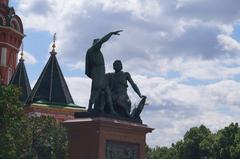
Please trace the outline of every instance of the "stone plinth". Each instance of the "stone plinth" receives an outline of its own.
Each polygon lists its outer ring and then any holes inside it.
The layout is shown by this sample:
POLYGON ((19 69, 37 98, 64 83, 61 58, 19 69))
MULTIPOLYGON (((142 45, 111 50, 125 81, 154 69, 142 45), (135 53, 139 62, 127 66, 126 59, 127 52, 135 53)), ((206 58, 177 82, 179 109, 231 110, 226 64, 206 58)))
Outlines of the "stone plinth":
POLYGON ((84 118, 72 120, 65 121, 64 124, 68 129, 69 139, 69 158, 72 159, 131 159, 144 159, 144 153, 145 137, 147 133, 152 132, 153 129, 146 126, 146 125, 129 122, 118 120, 100 117, 96 118, 84 118))

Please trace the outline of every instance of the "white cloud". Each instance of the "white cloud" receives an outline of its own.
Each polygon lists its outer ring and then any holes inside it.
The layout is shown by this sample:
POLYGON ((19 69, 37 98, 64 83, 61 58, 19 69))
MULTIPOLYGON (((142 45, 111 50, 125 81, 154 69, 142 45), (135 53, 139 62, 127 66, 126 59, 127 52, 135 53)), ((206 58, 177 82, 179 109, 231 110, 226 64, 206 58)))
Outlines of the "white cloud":
POLYGON ((240 43, 238 41, 227 35, 221 35, 223 34, 219 35, 218 34, 218 38, 217 36, 220 45, 223 50, 226 51, 240 51, 240 43))
POLYGON ((198 18, 203 20, 207 22, 210 21, 220 22, 227 23, 231 23, 238 19, 240 14, 238 10, 238 5, 239 7, 240 3, 238 0, 231 0, 227 1, 223 0, 210 0, 212 1, 206 0, 177 0, 177 9, 179 14, 191 18, 198 18))
POLYGON ((127 61, 123 61, 123 66, 124 70, 138 74, 152 76, 162 76, 167 78, 171 72, 177 73, 174 78, 177 80, 186 81, 194 80, 205 81, 218 80, 229 79, 233 79, 240 75, 240 61, 239 57, 231 58, 233 57, 225 57, 217 59, 209 60, 205 60, 193 58, 186 59, 184 58, 177 58, 169 59, 159 56, 158 58, 154 58, 148 57, 148 59, 142 59, 136 58, 132 60, 127 61))
POLYGON ((218 25, 219 28, 221 32, 228 35, 232 35, 234 30, 234 29, 233 25, 225 24, 221 24, 223 25, 218 25))
MULTIPOLYGON (((37 62, 36 58, 31 54, 25 51, 23 53, 23 58, 26 64, 36 64, 37 62)), ((20 59, 21 55, 20 56, 21 52, 19 52, 18 55, 18 59, 20 59)))
MULTIPOLYGON (((58 59, 65 63, 71 70, 84 69, 85 52, 90 46, 94 38, 102 36, 112 30, 123 29, 124 31, 120 36, 112 38, 102 49, 104 55, 107 71, 112 71, 112 62, 116 59, 121 59, 123 63, 123 69, 133 74, 133 78, 139 86, 142 93, 148 96, 148 103, 142 115, 145 123, 157 129, 148 136, 148 144, 153 145, 168 145, 180 139, 189 128, 203 124, 210 127, 214 131, 225 126, 229 123, 239 121, 239 96, 240 83, 233 80, 240 75, 240 58, 239 54, 240 48, 239 42, 233 36, 236 26, 239 22, 239 0, 226 1, 220 0, 179 0, 175 1, 171 0, 152 1, 142 0, 128 0, 124 1, 106 0, 89 1, 85 0, 73 0, 69 1, 63 0, 20 0, 18 11, 21 15, 26 29, 44 30, 51 33, 58 32, 58 49, 61 54, 58 59), (197 84, 191 84, 194 80, 198 80, 197 84)), ((67 77, 66 79, 75 102, 82 106, 87 106, 90 93, 90 79, 79 77, 67 77)), ((139 99, 131 90, 130 95, 133 103, 137 103, 139 99)))
POLYGON ((81 106, 87 107, 88 105, 88 101, 90 96, 91 82, 91 80, 87 78, 75 77, 65 77, 67 83, 70 90, 70 92, 73 98, 75 103, 81 106))
MULTIPOLYGON (((148 96, 147 102, 150 104, 145 107, 142 115, 143 121, 151 127, 155 128, 152 134, 149 134, 147 142, 152 146, 159 145, 168 145, 182 138, 184 134, 189 128, 203 124, 210 128, 213 132, 233 122, 239 121, 240 104, 238 99, 239 95, 240 83, 233 81, 227 80, 208 85, 196 86, 190 86, 174 80, 169 80, 158 77, 153 77, 151 78, 139 75, 136 75, 132 77, 139 87, 140 90, 143 94, 148 96), (225 110, 231 113, 224 113, 225 110)), ((90 94, 90 86, 91 80, 87 78, 73 77, 66 77, 66 80, 70 89, 76 104, 87 107, 90 94)), ((139 98, 129 86, 131 102, 134 103, 139 103, 139 98)))
POLYGON ((143 92, 148 95, 152 105, 162 105, 163 103, 168 104, 166 101, 170 101, 176 105, 181 105, 186 108, 196 108, 206 110, 204 109, 209 109, 213 110, 219 106, 223 105, 229 107, 238 107, 239 104, 237 96, 239 95, 238 90, 240 87, 240 83, 230 80, 225 80, 211 84, 206 85, 202 85, 192 86, 178 82, 165 79, 161 78, 148 78, 140 76, 136 76, 137 81, 140 80, 139 85, 143 87, 143 92))
MULTIPOLYGON (((143 58, 148 55, 146 50, 154 54, 153 56, 157 59, 157 55, 164 55, 165 57, 184 56, 191 56, 207 58, 212 58, 220 56, 221 49, 216 47, 218 46, 217 36, 222 33, 229 34, 233 32, 234 24, 239 20, 236 15, 230 24, 217 21, 221 16, 212 18, 212 20, 207 20, 203 18, 206 12, 201 12, 198 16, 189 16, 189 12, 182 13, 182 11, 188 10, 189 5, 198 11, 198 4, 203 8, 205 4, 200 1, 179 1, 177 2, 164 0, 160 1, 155 0, 151 1, 128 0, 124 1, 104 0, 90 1, 83 0, 79 1, 49 0, 33 0, 30 2, 27 0, 21 0, 19 8, 25 27, 38 30, 45 30, 51 33, 58 32, 59 48, 65 57, 61 59, 66 61, 71 60, 75 63, 80 60, 84 61, 83 57, 87 49, 91 44, 92 40, 97 37, 102 36, 108 32, 117 29, 123 29, 124 31, 120 37, 116 38, 118 44, 113 45, 111 50, 103 50, 109 56, 113 51, 117 53, 119 57, 127 58, 130 60, 137 57, 143 58), (183 6, 180 12, 176 7, 179 2, 183 6)), ((236 14, 234 10, 227 14, 230 16, 236 14)), ((212 3, 208 3, 213 9, 216 7, 212 3)), ((224 7, 224 4, 218 3, 219 6, 224 7)), ((111 42, 105 47, 111 47, 111 42)), ((115 43, 114 39, 110 41, 115 43)), ((205 11, 210 13, 210 10, 205 11)))
POLYGON ((103 10, 109 12, 130 12, 132 16, 133 16, 140 19, 145 21, 149 21, 151 18, 159 16, 161 12, 161 9, 159 4, 157 0, 147 1, 145 0, 141 2, 142 1, 134 0, 119 1, 109 0, 99 0, 99 1, 103 6, 103 10))
POLYGON ((189 128, 203 124, 210 128, 214 132, 224 127, 232 122, 238 122, 240 119, 238 115, 240 111, 238 93, 240 87, 240 83, 228 80, 202 86, 191 86, 167 80, 154 78, 135 77, 137 80, 143 92, 147 94, 150 105, 145 107, 142 117, 148 125, 156 129, 153 133, 148 135, 148 143, 152 146, 159 145, 168 145, 181 139, 185 133, 189 128))
POLYGON ((68 67, 73 70, 84 70, 85 68, 85 63, 84 63, 81 61, 78 62, 74 64, 68 64, 68 67))

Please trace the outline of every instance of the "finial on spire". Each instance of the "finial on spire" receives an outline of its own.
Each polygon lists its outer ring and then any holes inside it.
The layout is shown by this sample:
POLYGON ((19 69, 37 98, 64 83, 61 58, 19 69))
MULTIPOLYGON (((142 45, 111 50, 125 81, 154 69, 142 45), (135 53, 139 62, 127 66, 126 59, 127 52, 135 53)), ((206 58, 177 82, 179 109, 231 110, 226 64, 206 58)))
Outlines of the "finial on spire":
POLYGON ((52 52, 50 53, 55 54, 56 54, 55 47, 56 49, 56 33, 54 33, 53 38, 52 52))
POLYGON ((20 57, 21 55, 20 60, 25 60, 23 59, 24 49, 24 43, 22 41, 21 50, 20 57))

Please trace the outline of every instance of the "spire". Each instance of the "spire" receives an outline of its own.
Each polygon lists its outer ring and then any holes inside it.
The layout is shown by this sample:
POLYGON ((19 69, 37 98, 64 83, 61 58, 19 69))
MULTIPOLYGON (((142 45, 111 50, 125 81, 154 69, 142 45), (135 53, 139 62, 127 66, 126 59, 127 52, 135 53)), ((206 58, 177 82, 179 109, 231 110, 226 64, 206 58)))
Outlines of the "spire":
POLYGON ((55 32, 53 36, 53 40, 52 51, 49 53, 53 54, 56 54, 55 47, 56 49, 56 34, 55 32))
POLYGON ((24 62, 23 56, 24 52, 23 54, 24 49, 24 45, 22 41, 21 50, 20 57, 21 55, 20 60, 20 61, 23 60, 24 62))
POLYGON ((15 85, 15 86, 20 88, 22 93, 21 92, 20 101, 21 101, 25 103, 26 100, 30 94, 31 90, 31 89, 28 77, 25 66, 23 58, 23 45, 22 43, 22 48, 21 57, 18 64, 15 72, 11 79, 9 84, 14 85, 15 85))
POLYGON ((55 47, 56 35, 54 35, 53 46, 53 50, 49 53, 51 53, 51 55, 40 76, 34 87, 32 92, 27 100, 27 104, 35 103, 56 104, 61 106, 74 104, 74 102, 71 95, 61 70, 56 57, 55 47))

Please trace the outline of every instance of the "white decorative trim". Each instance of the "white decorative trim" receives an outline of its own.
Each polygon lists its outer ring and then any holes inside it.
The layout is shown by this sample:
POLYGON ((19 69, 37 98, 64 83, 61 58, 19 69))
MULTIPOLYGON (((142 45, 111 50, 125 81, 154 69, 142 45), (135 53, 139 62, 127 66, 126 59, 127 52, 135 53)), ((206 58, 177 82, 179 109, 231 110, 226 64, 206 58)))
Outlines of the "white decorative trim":
POLYGON ((16 47, 8 43, 4 42, 0 42, 0 44, 4 44, 9 46, 13 48, 18 51, 19 51, 19 48, 16 47))
POLYGON ((6 26, 0 26, 0 30, 1 28, 5 29, 9 29, 14 32, 22 36, 22 37, 26 36, 24 34, 10 27, 6 26))
POLYGON ((0 67, 8 68, 10 66, 0 64, 0 67))

